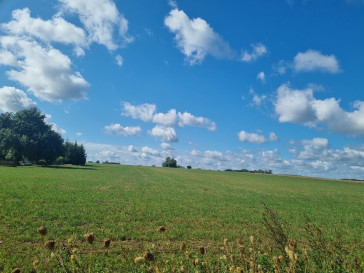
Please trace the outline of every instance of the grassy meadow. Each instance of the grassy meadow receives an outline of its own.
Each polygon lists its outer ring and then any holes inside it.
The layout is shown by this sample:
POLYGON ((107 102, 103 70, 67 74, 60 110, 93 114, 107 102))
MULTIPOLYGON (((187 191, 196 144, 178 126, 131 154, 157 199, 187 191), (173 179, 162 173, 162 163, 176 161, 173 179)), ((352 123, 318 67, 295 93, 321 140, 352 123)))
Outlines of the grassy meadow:
POLYGON ((11 272, 18 267, 21 272, 361 272, 364 268, 364 184, 302 177, 180 169, 115 165, 91 164, 84 167, 69 166, 53 167, 0 167, 0 271, 11 272), (94 232, 94 240, 91 245, 83 236, 94 232), (41 235, 37 230, 41 225, 47 228, 46 235, 41 235), (105 238, 111 239, 110 247, 105 246, 105 238), (44 243, 53 239, 56 247, 44 243))

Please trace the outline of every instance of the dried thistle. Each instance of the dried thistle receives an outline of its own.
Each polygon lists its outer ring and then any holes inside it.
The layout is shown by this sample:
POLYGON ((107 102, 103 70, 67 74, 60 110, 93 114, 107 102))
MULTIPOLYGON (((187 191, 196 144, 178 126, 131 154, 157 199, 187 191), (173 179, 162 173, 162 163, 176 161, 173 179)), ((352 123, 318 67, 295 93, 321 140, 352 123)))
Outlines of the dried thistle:
POLYGON ((179 247, 179 248, 181 251, 185 251, 186 247, 186 244, 183 242, 182 242, 179 247))
POLYGON ((165 232, 166 228, 163 226, 159 226, 161 227, 158 227, 157 231, 160 232, 165 232))
POLYGON ((53 240, 48 240, 45 244, 44 246, 48 249, 52 251, 54 250, 55 245, 55 241, 53 240))
POLYGON ((140 264, 144 263, 145 260, 144 257, 137 257, 134 259, 134 263, 136 264, 140 264))
POLYGON ((223 241, 224 246, 227 247, 228 247, 228 239, 225 238, 223 241))
POLYGON ((180 271, 182 273, 187 272, 187 270, 186 266, 182 265, 181 264, 180 271))
POLYGON ((250 236, 249 239, 252 245, 254 244, 254 236, 250 236))
POLYGON ((37 259, 35 259, 32 264, 34 265, 32 266, 36 268, 39 264, 41 262, 37 259))
POLYGON ((104 239, 103 243, 104 241, 104 246, 105 248, 109 248, 110 246, 111 241, 108 237, 107 239, 104 239))
POLYGON ((199 246, 199 251, 203 256, 206 252, 206 251, 204 247, 205 246, 199 246))
POLYGON ((89 244, 92 244, 95 239, 94 233, 88 233, 84 235, 84 237, 89 244))
POLYGON ((148 261, 153 261, 154 259, 154 255, 151 253, 147 251, 146 250, 143 254, 144 259, 148 261))
POLYGON ((192 262, 194 266, 196 266, 200 264, 200 260, 198 259, 196 259, 192 262))
POLYGON ((47 232, 47 230, 45 226, 40 226, 37 230, 37 231, 40 235, 45 236, 47 232))
POLYGON ((17 268, 16 268, 12 270, 12 273, 21 273, 21 269, 17 268))

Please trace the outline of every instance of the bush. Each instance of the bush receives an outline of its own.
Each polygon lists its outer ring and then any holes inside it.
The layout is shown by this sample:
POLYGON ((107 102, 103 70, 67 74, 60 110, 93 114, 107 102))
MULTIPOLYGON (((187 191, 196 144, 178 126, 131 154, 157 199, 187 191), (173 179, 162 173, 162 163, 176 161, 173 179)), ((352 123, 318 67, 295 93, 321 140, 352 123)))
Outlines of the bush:
POLYGON ((65 158, 61 156, 57 158, 55 162, 57 165, 63 165, 65 162, 65 158))

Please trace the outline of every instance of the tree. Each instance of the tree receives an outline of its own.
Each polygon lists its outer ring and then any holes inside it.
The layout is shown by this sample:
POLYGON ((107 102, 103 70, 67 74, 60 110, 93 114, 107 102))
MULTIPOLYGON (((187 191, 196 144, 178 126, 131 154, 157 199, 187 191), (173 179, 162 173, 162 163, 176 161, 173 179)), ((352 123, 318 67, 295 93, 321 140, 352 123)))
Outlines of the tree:
POLYGON ((193 168, 189 165, 188 164, 187 169, 191 169, 193 168))
POLYGON ((177 162, 174 158, 166 157, 166 158, 165 162, 162 163, 162 167, 166 167, 177 168, 177 162))
POLYGON ((83 145, 78 145, 77 142, 73 143, 66 141, 64 145, 65 154, 64 155, 65 160, 64 160, 66 164, 81 165, 85 165, 87 156, 83 145))
POLYGON ((37 108, 32 108, 30 109, 20 111, 14 114, 10 113, 4 113, 0 115, 0 158, 10 159, 17 162, 27 159, 30 161, 37 162, 44 159, 47 164, 53 163, 58 156, 62 155, 63 151, 63 139, 60 134, 52 130, 52 126, 45 123, 45 116, 40 113, 37 108))

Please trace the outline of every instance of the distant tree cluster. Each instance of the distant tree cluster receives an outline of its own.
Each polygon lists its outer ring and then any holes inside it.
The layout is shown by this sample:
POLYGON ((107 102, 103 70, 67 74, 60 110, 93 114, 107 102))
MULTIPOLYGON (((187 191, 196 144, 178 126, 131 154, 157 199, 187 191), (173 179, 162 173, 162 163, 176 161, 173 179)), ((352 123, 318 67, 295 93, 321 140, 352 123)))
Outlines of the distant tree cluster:
POLYGON ((227 169, 225 169, 225 171, 232 172, 239 172, 254 173, 270 174, 273 174, 272 170, 268 169, 269 170, 261 170, 263 169, 254 170, 250 171, 252 170, 243 169, 239 170, 227 169))
POLYGON ((162 163, 162 167, 178 168, 177 167, 177 161, 173 158, 167 157, 165 161, 165 162, 162 163))
POLYGON ((39 112, 37 108, 32 108, 27 110, 23 110, 16 113, 2 113, 0 116, 0 161, 12 161, 19 165, 19 161, 27 162, 25 161, 33 162, 38 164, 67 163, 80 165, 84 165, 86 161, 86 153, 83 145, 73 144, 69 142, 64 143, 64 141, 60 134, 51 129, 53 127, 45 122, 46 117, 39 112))

